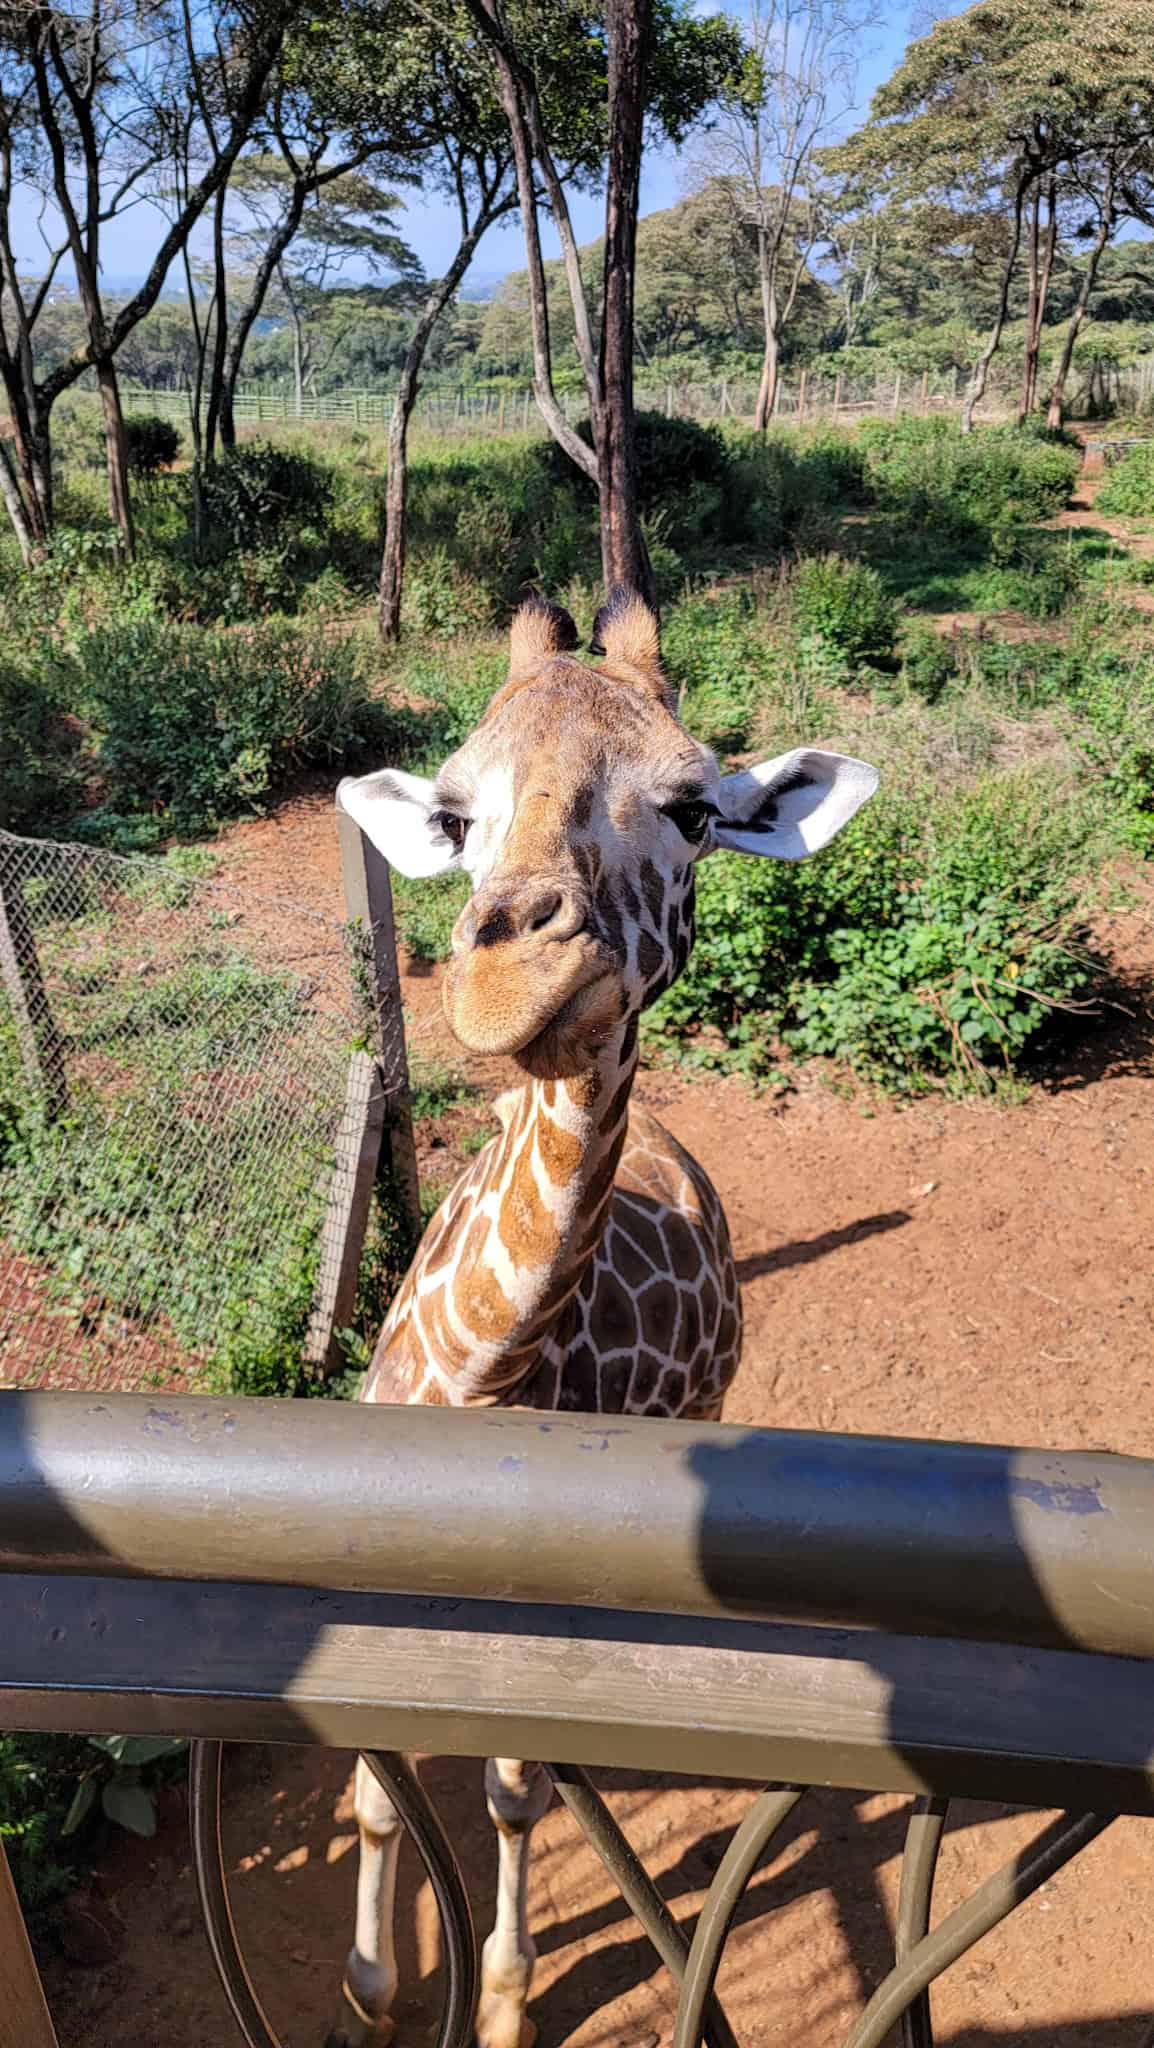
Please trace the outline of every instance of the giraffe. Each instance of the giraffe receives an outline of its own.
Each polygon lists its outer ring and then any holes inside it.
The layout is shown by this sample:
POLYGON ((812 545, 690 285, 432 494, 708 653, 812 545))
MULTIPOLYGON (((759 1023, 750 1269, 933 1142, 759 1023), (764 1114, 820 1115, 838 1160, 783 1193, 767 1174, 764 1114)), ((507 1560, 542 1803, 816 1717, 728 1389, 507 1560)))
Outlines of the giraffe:
MULTIPOLYGON (((728 775, 680 723, 661 661, 657 619, 638 597, 619 589, 598 612, 590 649, 602 666, 577 659, 578 631, 567 611, 533 595, 512 620, 509 673, 474 731, 432 781, 392 769, 341 783, 338 800, 394 867, 413 878, 464 869, 473 891, 454 928, 443 1006, 457 1040, 476 1053, 512 1056, 522 1080, 495 1104, 501 1128, 462 1175, 430 1224, 378 1338, 361 1398, 371 1402, 494 1405, 716 1419, 739 1361, 742 1311, 723 1207, 704 1171, 653 1117, 631 1104, 641 1012, 682 972, 694 938, 694 865, 716 847, 795 861, 826 845, 878 786, 875 769, 849 757, 804 748, 728 775)), ((530 1837, 552 1794, 542 1766, 501 1758, 486 1766, 486 1797, 499 1842, 496 1922, 483 1950, 477 2048, 530 2048, 535 2030, 524 2014, 535 1960, 525 1907, 530 1837)), ((387 1797, 362 1762, 354 1786, 361 1847, 355 1935, 330 2048, 390 2040, 397 1977, 392 1930, 399 1824, 387 1797)))

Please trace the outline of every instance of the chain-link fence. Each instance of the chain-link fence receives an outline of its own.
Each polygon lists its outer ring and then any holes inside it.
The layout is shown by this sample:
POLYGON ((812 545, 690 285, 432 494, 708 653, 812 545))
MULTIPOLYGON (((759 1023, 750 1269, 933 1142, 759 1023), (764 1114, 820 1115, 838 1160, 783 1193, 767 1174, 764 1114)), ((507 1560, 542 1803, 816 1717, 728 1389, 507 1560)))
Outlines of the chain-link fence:
POLYGON ((315 1328, 318 1301, 333 1297, 322 1263, 336 1255, 326 1223, 339 1196, 338 1143, 366 1066, 363 1004, 354 992, 344 926, 293 905, 254 899, 162 860, 125 860, 98 850, 0 835, 0 1386, 282 1388, 302 1359, 325 1356, 315 1328))

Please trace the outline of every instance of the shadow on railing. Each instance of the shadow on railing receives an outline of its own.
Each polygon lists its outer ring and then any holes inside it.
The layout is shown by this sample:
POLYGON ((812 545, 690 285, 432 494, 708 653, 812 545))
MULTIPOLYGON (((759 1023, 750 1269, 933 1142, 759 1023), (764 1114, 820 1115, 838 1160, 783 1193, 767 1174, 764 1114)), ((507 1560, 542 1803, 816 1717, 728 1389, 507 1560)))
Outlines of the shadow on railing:
MULTIPOLYGON (((232 1939, 217 1839, 220 1740, 317 1743, 375 1753, 435 1884, 451 1963, 440 2048, 469 2040, 474 1938, 450 1842, 398 1751, 550 1758, 554 1782, 683 1989, 673 2048, 734 2041, 710 1994, 726 1937, 759 1866, 810 1784, 912 1792, 894 1963, 851 2032, 845 2048, 877 2048, 896 2024, 908 2048, 932 2042, 926 1987, 1121 1813, 1154 1812, 1154 1465, 1102 1453, 1069 1454, 507 1411, 362 1410, 334 1404, 0 1395, 0 1567, 9 1575, 0 1659, 0 1727, 193 1735, 195 1843, 201 1892, 218 1966, 247 2039, 272 2041, 232 1939), (601 1764, 768 1782, 723 1853, 688 1946, 585 1772, 601 1764), (1067 1810, 960 1908, 931 1926, 933 1878, 948 1799, 959 1795, 1067 1810)), ((34 2048, 53 2039, 45 2015, 36 2031, 34 1975, 23 2036, 34 2048)))

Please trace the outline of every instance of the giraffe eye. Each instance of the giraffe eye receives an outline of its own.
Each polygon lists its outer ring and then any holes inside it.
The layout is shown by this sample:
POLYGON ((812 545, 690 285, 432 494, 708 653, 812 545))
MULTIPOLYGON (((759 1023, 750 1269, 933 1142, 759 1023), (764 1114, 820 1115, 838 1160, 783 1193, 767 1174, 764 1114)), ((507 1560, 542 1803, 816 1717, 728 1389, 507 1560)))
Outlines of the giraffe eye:
POLYGON ((664 807, 664 814, 670 818, 685 839, 691 843, 698 843, 705 837, 711 817, 718 815, 716 806, 705 800, 673 803, 664 807))
POLYGON ((471 821, 447 810, 433 812, 430 823, 449 840, 455 852, 459 853, 462 850, 471 821))

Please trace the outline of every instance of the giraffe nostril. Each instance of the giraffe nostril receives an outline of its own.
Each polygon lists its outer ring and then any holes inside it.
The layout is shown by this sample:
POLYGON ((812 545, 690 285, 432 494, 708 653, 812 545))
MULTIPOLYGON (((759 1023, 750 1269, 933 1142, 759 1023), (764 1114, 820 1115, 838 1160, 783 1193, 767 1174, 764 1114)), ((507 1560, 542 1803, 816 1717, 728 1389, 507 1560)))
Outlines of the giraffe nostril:
POLYGON ((560 891, 553 891, 546 897, 539 900, 532 910, 528 923, 529 929, 534 932, 542 930, 555 921, 564 906, 564 899, 560 891))

